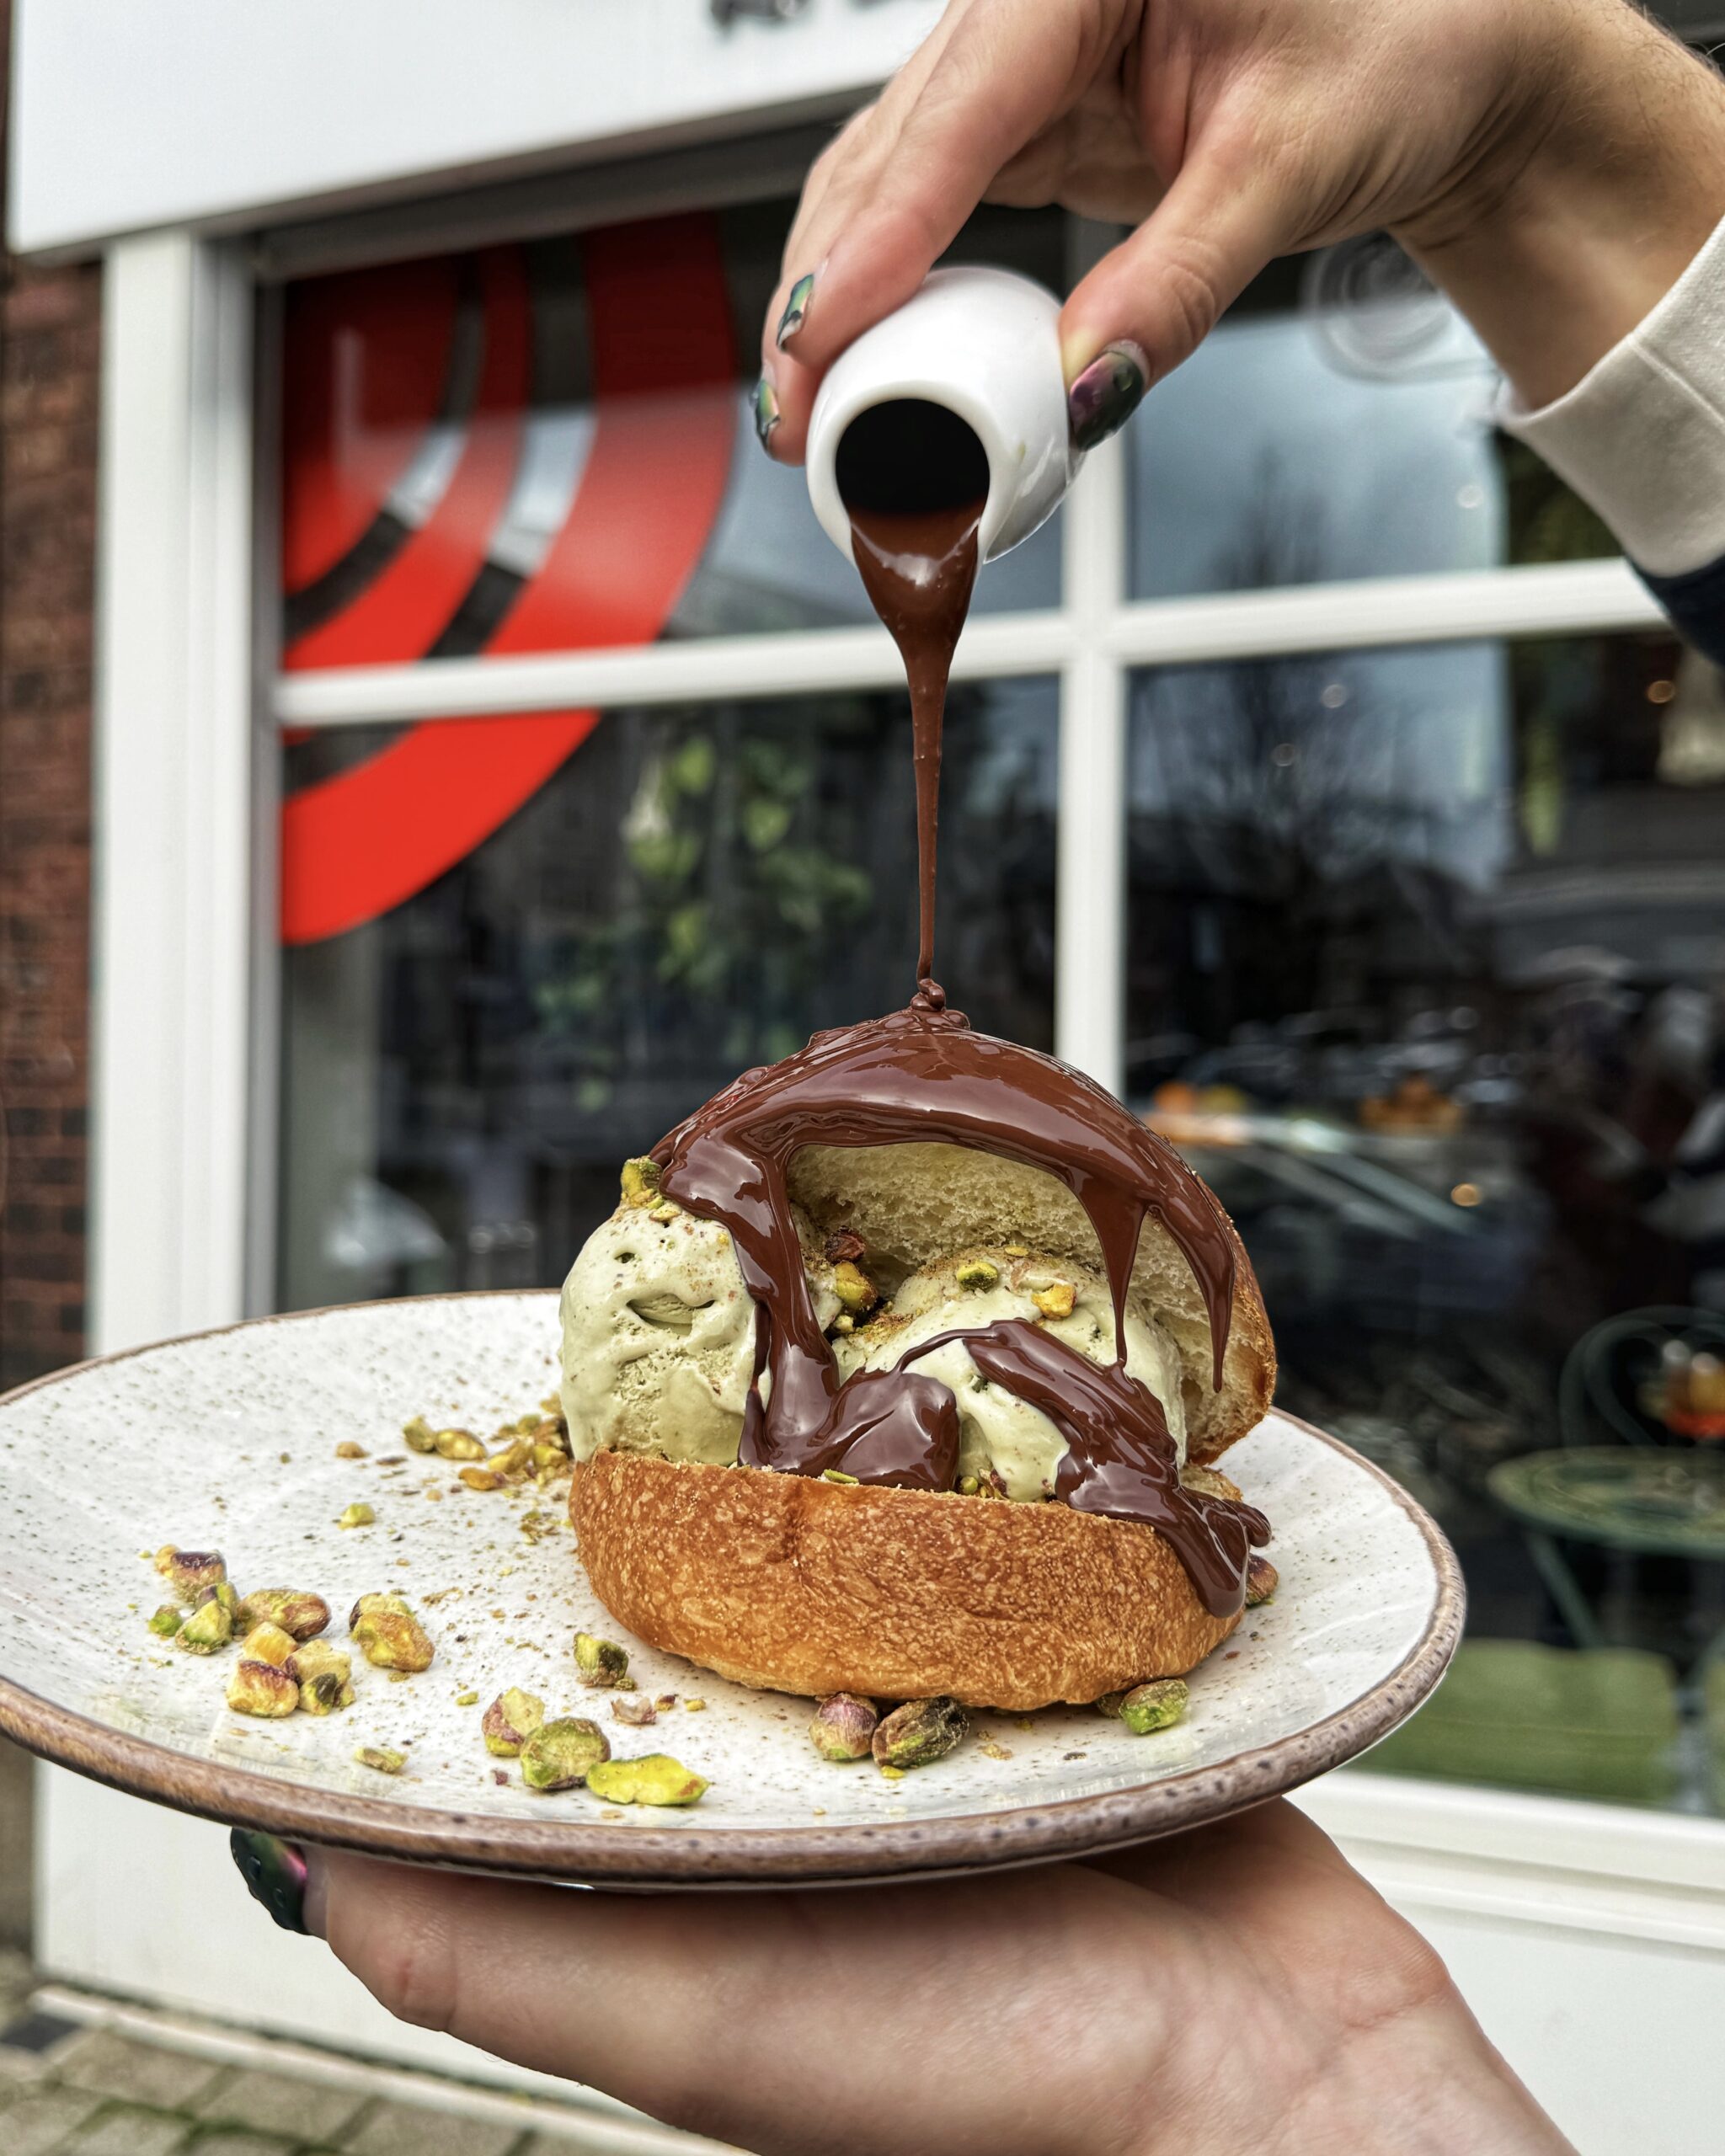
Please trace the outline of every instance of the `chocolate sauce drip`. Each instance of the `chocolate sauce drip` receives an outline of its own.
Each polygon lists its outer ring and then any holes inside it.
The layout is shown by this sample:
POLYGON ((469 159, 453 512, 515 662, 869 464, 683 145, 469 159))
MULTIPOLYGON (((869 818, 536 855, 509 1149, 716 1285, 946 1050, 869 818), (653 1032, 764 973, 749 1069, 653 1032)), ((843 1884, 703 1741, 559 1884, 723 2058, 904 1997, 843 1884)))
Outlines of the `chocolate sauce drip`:
POLYGON ((919 985, 931 980, 933 970, 938 795, 944 707, 951 658, 965 619, 978 567, 978 529, 984 503, 980 498, 953 506, 903 514, 852 504, 850 510, 854 558, 872 605, 896 643, 905 663, 912 713, 919 866, 919 985))
POLYGON ((1072 1506, 1155 1526, 1173 1545, 1207 1609, 1223 1616, 1241 1608, 1249 1546, 1268 1537, 1260 1514, 1183 1490, 1161 1406, 1125 1369, 1125 1305, 1143 1223, 1153 1213, 1181 1250, 1199 1287, 1210 1326, 1215 1385, 1220 1386, 1233 1305, 1234 1247, 1213 1199, 1178 1155, 1092 1081, 1048 1056, 972 1031, 932 977, 940 739, 948 669, 974 586, 988 466, 973 432, 942 408, 911 399, 862 414, 841 442, 838 474, 863 584, 905 660, 912 706, 917 798, 920 918, 917 995, 909 1008, 885 1019, 816 1035, 798 1055, 743 1074, 654 1149, 666 1194, 729 1230, 745 1285, 758 1307, 756 1367, 738 1456, 744 1466, 950 1491, 957 1471, 960 1418, 950 1389, 908 1367, 858 1373, 843 1385, 813 1305, 787 1190, 790 1161, 808 1145, 847 1147, 931 1140, 972 1148, 1049 1171, 1072 1193, 1088 1216, 1103 1255, 1116 1317, 1115 1362, 1102 1368, 1033 1325, 1014 1320, 943 1336, 964 1341, 981 1373, 1048 1414, 1067 1440, 1056 1495, 1072 1506))
MULTIPOLYGON (((1125 1303, 1143 1220, 1154 1214, 1187 1257, 1209 1315, 1219 1385, 1232 1310, 1234 1248, 1213 1199, 1176 1153, 1086 1076, 1039 1053, 972 1031, 932 983, 911 1008, 884 1019, 817 1035, 804 1050, 777 1065, 745 1072, 654 1149, 666 1194, 729 1230, 746 1288, 761 1309, 756 1367, 767 1383, 752 1390, 739 1452, 743 1465, 816 1475, 828 1469, 911 1487, 950 1488, 956 1460, 957 1426, 930 1396, 946 1390, 905 1369, 860 1373, 842 1386, 809 1292, 786 1185, 791 1160, 807 1145, 850 1147, 930 1140, 965 1146, 1048 1171, 1075 1194, 1096 1231, 1116 1310, 1118 1382, 1107 1412, 1117 1419, 1118 1398, 1136 1398, 1135 1420, 1120 1427, 1152 1446, 1154 1399, 1124 1371, 1125 1303)), ((1104 1472, 1114 1442, 1101 1407, 1086 1421, 1085 1505, 1127 1518, 1144 1518, 1147 1486, 1122 1454, 1119 1476, 1104 1472)), ((1197 1581, 1211 1539, 1202 1514, 1169 1505, 1167 1532, 1197 1581)), ((1172 1474, 1173 1449, 1163 1428, 1161 1442, 1172 1474)))
POLYGON ((1163 1412, 1155 1396, 1117 1364, 1099 1366, 1060 1337, 1019 1320, 1001 1320, 978 1330, 954 1329, 916 1348, 905 1359, 906 1367, 946 1344, 962 1343, 980 1375, 1049 1417, 1069 1447, 1057 1472, 1055 1497, 1075 1508, 1130 1518, 1156 1528, 1176 1549, 1204 1607, 1220 1618, 1242 1607, 1243 1576, 1252 1547, 1268 1542, 1269 1524, 1254 1508, 1183 1487, 1163 1412))

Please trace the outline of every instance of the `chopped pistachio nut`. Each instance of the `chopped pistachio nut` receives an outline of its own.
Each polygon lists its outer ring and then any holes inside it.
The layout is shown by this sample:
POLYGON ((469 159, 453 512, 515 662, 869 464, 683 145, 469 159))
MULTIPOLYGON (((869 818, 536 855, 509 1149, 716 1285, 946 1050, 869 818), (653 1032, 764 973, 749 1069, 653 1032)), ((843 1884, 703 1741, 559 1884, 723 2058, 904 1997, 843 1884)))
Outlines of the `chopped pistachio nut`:
POLYGON ((828 1468, 822 1471, 822 1479, 829 1482, 844 1486, 857 1486, 861 1479, 836 1468, 828 1468))
POLYGON ((176 1644, 186 1652, 200 1655, 211 1655, 228 1645, 232 1637, 233 1624, 230 1612, 221 1602, 212 1599, 193 1611, 175 1635, 176 1644))
POLYGON ((460 1707, 470 1707, 478 1703, 479 1695, 477 1691, 467 1690, 457 1694, 455 1703, 460 1707))
POLYGON ((353 1755, 356 1763, 378 1773, 393 1776, 400 1774, 407 1763, 406 1753, 386 1748, 366 1746, 356 1748, 353 1755))
POLYGON ((610 1710, 613 1718, 631 1726, 646 1726, 656 1721, 656 1710, 652 1700, 644 1695, 618 1693, 611 1700, 610 1710))
POLYGON ((833 1321, 833 1331, 842 1336, 848 1336, 854 1332, 856 1326, 855 1318, 848 1312, 841 1310, 833 1321))
POLYGON ((846 1259, 835 1266, 832 1278, 833 1289, 844 1310, 855 1317, 870 1310, 880 1299, 879 1289, 854 1261, 846 1259))
POLYGON ((425 1631, 410 1611, 382 1609, 366 1613, 351 1631, 354 1639, 367 1662, 374 1667, 404 1673, 424 1672, 435 1659, 435 1648, 425 1631))
POLYGON ((583 1717, 565 1717, 542 1725, 527 1736, 520 1753, 523 1780, 528 1788, 544 1793, 553 1793, 579 1785, 592 1769, 610 1758, 609 1741, 595 1722, 583 1717))
POLYGON ((240 1629, 240 1599, 234 1588, 226 1581, 199 1589, 194 1599, 193 1607, 195 1611, 212 1602, 219 1604, 227 1612, 236 1630, 240 1629))
POLYGON ((1134 1735, 1146 1735, 1178 1723, 1185 1712, 1189 1697, 1188 1687, 1182 1678, 1157 1679, 1131 1689, 1120 1700, 1119 1718, 1134 1735))
POLYGON ((669 1200, 662 1200, 649 1209, 648 1218, 658 1225, 667 1225, 680 1216, 681 1209, 669 1200))
POLYGON ((373 1508, 369 1503, 354 1502, 346 1507, 336 1521, 337 1527, 344 1529, 374 1524, 376 1517, 373 1508))
POLYGON ((575 1634, 574 1656, 579 1681, 589 1689, 616 1689, 628 1675, 628 1652, 618 1644, 583 1631, 575 1634))
POLYGON ((1071 1315, 1076 1305, 1076 1289, 1074 1283, 1057 1281, 1030 1296, 1033 1305, 1045 1317, 1052 1319, 1065 1318, 1071 1315))
POLYGON ((226 1564, 220 1553, 183 1551, 170 1545, 158 1550, 153 1561, 156 1571, 163 1577, 183 1605, 192 1603, 201 1588, 227 1581, 226 1564))
POLYGON ((305 1681, 300 1685, 298 1705, 301 1710, 321 1718, 353 1705, 355 1695, 350 1678, 343 1677, 334 1670, 326 1670, 305 1681))
POLYGON ((885 1764, 879 1767, 879 1770, 882 1778, 895 1780, 903 1779, 905 1770, 903 1767, 889 1764, 885 1764))
POLYGON ((171 1637, 179 1630, 182 1622, 182 1612, 176 1604, 164 1604, 158 1607, 147 1621, 149 1630, 158 1636, 171 1637))
POLYGON ((349 1614, 348 1628, 350 1634, 356 1634, 363 1619, 386 1612, 411 1615, 411 1606, 403 1596, 391 1593, 377 1593, 360 1595, 349 1614))
POLYGON ((704 1698, 691 1697, 685 1700, 683 1703, 685 1711, 694 1712, 702 1712, 707 1710, 708 1704, 704 1698))
POLYGON ((883 1767, 911 1768, 929 1764, 953 1750, 969 1730, 969 1718, 961 1704, 948 1695, 906 1702, 882 1720, 873 1732, 871 1747, 875 1761, 883 1767))
POLYGON ((1254 1608, 1267 1603, 1274 1597, 1279 1584, 1278 1569, 1267 1559, 1254 1554, 1249 1561, 1246 1583, 1245 1603, 1247 1607, 1254 1608))
POLYGON ((329 1606, 322 1597, 308 1593, 280 1588, 256 1590, 242 1598, 236 1614, 236 1623, 242 1630, 250 1630, 264 1623, 273 1623, 289 1633, 296 1641, 307 1641, 323 1630, 330 1621, 329 1606))
POLYGON ((403 1437, 409 1449, 419 1454, 430 1454, 435 1450, 436 1433, 424 1416, 416 1416, 403 1426, 403 1437))
POLYGON ((854 1694, 838 1694, 820 1700, 808 1730, 813 1747, 822 1758, 834 1764, 852 1761, 868 1757, 879 1717, 872 1702, 854 1694))
POLYGON ((1028 1246, 1020 1243, 1011 1243, 1001 1246, 1003 1255, 1017 1259, 1027 1258, 1030 1255, 1028 1246))
POLYGON ((486 1470, 504 1479, 526 1475, 531 1463, 531 1448, 525 1438, 516 1437, 506 1446, 488 1455, 484 1465, 486 1470))
POLYGON ((973 1496, 978 1494, 980 1486, 979 1476, 974 1474, 968 1474, 959 1477, 956 1485, 958 1493, 973 1496))
POLYGON ((467 1487, 480 1492, 489 1492, 505 1486, 506 1478, 504 1475, 489 1467, 466 1466, 459 1470, 458 1480, 467 1487))
POLYGON ((518 1757, 527 1738, 544 1723, 545 1706, 542 1699, 513 1687, 499 1695, 485 1710, 482 1721, 482 1734, 487 1750, 496 1758, 518 1757))
POLYGON ((968 1289, 982 1290, 995 1287, 1000 1278, 999 1268, 987 1260, 975 1259, 959 1265, 955 1276, 959 1286, 968 1289))
POLYGON ((360 1460, 368 1457, 366 1449, 353 1441, 344 1441, 337 1444, 334 1449, 334 1456, 344 1460, 360 1460))
POLYGON ((242 1659, 237 1665, 227 1683, 226 1696, 229 1709, 245 1716, 261 1718, 280 1718, 291 1714, 299 1702, 299 1686, 285 1671, 264 1662, 242 1659))
POLYGON ((450 1428, 437 1432, 434 1443, 434 1449, 437 1455, 446 1460, 468 1462, 483 1461, 486 1449, 482 1441, 472 1432, 462 1428, 450 1428))
POLYGON ((537 1471, 556 1470, 568 1464, 569 1456, 560 1444, 549 1440, 535 1440, 531 1446, 530 1460, 531 1467, 537 1471))
POLYGON ((656 1696, 654 1703, 656 1710, 660 1712, 669 1711, 676 1706, 678 1696, 673 1692, 668 1692, 656 1696))
POLYGON ((606 1802, 661 1806, 686 1806, 698 1801, 710 1783, 668 1755, 654 1754, 634 1759, 603 1762, 592 1767, 585 1777, 590 1791, 606 1802))
POLYGON ((1213 1466, 1188 1461, 1179 1468, 1179 1479, 1183 1487, 1207 1495, 1236 1502, 1242 1500, 1242 1494, 1237 1485, 1213 1466))
POLYGON ((313 1640, 298 1646, 286 1665, 286 1673, 300 1685, 300 1709, 321 1717, 352 1705, 355 1695, 351 1678, 351 1657, 325 1642, 313 1640))
POLYGON ((279 1669, 285 1668, 296 1652, 296 1643, 291 1635, 278 1625, 266 1621, 250 1630, 242 1642, 241 1652, 245 1659, 261 1662, 279 1669))
POLYGON ((632 1208, 647 1207, 657 1202, 660 1177, 660 1165, 649 1156, 639 1156, 625 1161, 620 1175, 621 1193, 623 1201, 632 1208))

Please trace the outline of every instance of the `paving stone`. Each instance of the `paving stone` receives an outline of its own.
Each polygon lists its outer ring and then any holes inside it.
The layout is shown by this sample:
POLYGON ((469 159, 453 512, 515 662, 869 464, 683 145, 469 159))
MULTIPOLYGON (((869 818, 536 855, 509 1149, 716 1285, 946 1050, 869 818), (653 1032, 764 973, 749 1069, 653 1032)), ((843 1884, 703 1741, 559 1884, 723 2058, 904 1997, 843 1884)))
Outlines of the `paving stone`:
POLYGON ((218 2128, 214 2131, 200 2131, 192 2145, 188 2156, 286 2156, 304 2146, 302 2137, 259 2134, 218 2128))
POLYGON ((56 2156, 174 2156, 185 2147, 190 2123, 184 2117, 105 2104, 91 2119, 56 2147, 56 2156))
MULTIPOLYGON (((367 2100, 361 2090, 332 2087, 285 2075, 244 2068, 200 2095, 192 2107, 205 2120, 303 2142, 331 2143, 350 2125, 367 2100)), ((200 2156, 209 2143, 199 2142, 200 2156)))
POLYGON ((57 2089, 23 2094, 5 2109, 0 2140, 7 2156, 46 2156, 46 2152, 59 2148, 72 2132, 99 2107, 100 2100, 81 2092, 57 2089))
POLYGON ((59 2061, 60 2079, 68 2085, 161 2110, 174 2110, 190 2105, 215 2082, 222 2069, 206 2061, 157 2046, 140 2043, 108 2031, 96 2030, 68 2047, 59 2061))
POLYGON ((387 2102, 380 2105, 341 2145, 352 2156, 510 2156, 523 2136, 523 2126, 472 2120, 451 2114, 387 2102))

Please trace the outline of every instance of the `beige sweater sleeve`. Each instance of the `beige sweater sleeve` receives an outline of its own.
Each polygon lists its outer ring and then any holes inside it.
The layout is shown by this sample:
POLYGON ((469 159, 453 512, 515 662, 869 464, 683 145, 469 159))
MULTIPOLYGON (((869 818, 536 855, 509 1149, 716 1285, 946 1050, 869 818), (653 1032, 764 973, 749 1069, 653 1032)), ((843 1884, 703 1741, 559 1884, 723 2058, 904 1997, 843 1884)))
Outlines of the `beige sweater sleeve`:
POLYGON ((1683 275, 1648 316, 1561 399, 1531 411, 1507 387, 1498 405, 1501 424, 1532 447, 1607 522, 1637 567, 1654 578, 1680 577, 1725 557, 1725 221, 1720 223, 1683 275))

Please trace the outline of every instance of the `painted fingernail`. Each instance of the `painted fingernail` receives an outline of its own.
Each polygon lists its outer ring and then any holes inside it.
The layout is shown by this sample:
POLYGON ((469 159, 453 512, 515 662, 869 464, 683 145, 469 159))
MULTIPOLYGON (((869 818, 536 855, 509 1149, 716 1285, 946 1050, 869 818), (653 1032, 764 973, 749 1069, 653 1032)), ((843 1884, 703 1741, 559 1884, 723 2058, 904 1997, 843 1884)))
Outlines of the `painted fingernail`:
POLYGON ((770 449, 770 437, 781 423, 779 403, 775 390, 764 372, 756 384, 753 402, 756 431, 763 449, 770 449))
POLYGON ((307 1868, 304 1854, 290 1844, 268 1834, 235 1828, 230 1837, 230 1848, 236 1865, 253 1898, 263 1907, 279 1927, 293 1933, 311 1935, 305 1913, 307 1868))
POLYGON ((776 330, 776 344, 782 350, 800 330, 805 323, 814 283, 814 273, 811 272, 798 280, 792 288, 776 330))
POLYGON ((1150 379, 1149 362, 1142 348, 1130 340, 1121 340, 1109 345, 1076 377, 1069 391, 1069 423, 1074 446, 1088 451, 1114 435, 1128 419, 1143 398, 1150 379))

